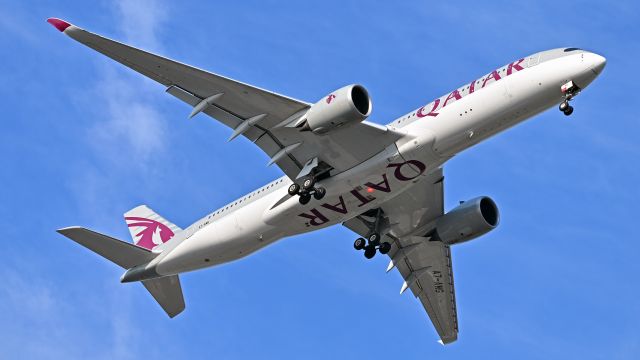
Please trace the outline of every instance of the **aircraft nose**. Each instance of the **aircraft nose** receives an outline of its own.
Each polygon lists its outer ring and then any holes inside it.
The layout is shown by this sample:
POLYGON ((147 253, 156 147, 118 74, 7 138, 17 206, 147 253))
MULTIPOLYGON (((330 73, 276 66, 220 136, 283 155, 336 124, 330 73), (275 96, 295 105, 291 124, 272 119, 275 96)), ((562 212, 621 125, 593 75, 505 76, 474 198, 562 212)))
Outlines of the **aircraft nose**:
POLYGON ((593 71, 598 75, 600 74, 606 65, 606 58, 600 55, 594 53, 590 53, 590 66, 593 71))

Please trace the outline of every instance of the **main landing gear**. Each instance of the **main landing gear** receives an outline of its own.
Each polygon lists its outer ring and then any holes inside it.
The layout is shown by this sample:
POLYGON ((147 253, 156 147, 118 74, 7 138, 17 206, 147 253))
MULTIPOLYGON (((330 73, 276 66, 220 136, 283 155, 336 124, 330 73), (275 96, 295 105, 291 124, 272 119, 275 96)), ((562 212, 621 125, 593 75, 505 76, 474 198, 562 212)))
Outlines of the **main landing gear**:
POLYGON ((371 222, 365 221, 365 222, 371 230, 366 240, 363 237, 359 238, 354 241, 354 248, 357 250, 364 250, 364 254, 365 258, 370 259, 374 257, 378 250, 381 254, 387 254, 391 249, 391 244, 387 242, 380 242, 381 238, 379 231, 382 219, 382 213, 381 209, 373 209, 375 220, 371 222))
POLYGON ((292 196, 299 195, 299 202, 304 205, 310 202, 312 196, 317 200, 322 199, 326 194, 326 189, 322 187, 315 187, 316 179, 314 176, 307 176, 302 179, 301 184, 295 182, 290 185, 288 189, 288 193, 292 196))
POLYGON ((563 95, 564 93, 564 98, 563 102, 559 106, 559 110, 564 113, 565 116, 569 116, 573 113, 574 109, 569 103, 573 98, 574 96, 578 94, 581 89, 571 81, 565 83, 561 88, 563 95))
POLYGON ((327 178, 331 167, 316 158, 313 158, 306 163, 292 184, 288 187, 288 193, 292 196, 299 195, 299 200, 300 204, 305 205, 309 203, 312 196, 317 200, 322 199, 326 194, 326 189, 322 187, 316 186, 317 181, 327 178))

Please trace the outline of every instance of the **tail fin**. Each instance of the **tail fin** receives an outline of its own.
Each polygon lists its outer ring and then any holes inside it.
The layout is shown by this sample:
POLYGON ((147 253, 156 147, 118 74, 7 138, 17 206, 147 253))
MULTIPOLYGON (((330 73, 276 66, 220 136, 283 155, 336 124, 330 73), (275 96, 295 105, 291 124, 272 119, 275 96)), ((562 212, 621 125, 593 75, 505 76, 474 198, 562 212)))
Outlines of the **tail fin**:
MULTIPOLYGON (((56 230, 61 234, 125 269, 129 269, 149 262, 154 259, 157 255, 147 249, 110 237, 82 227, 70 227, 56 230)), ((177 315, 185 309, 185 305, 181 287, 178 275, 164 277, 151 279, 142 281, 143 284, 167 314, 172 318, 177 315)))
POLYGON ((145 205, 140 205, 124 214, 125 220, 129 228, 130 233, 135 245, 151 250, 160 245, 170 240, 178 233, 182 230, 156 213, 145 205))

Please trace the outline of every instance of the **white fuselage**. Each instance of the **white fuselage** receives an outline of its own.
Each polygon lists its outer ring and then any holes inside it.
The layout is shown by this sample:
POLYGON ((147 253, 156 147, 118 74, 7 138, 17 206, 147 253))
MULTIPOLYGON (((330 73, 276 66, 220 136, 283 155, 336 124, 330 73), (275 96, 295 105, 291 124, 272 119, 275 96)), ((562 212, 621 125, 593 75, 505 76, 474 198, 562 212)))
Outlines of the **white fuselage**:
MULTIPOLYGON (((604 65, 604 57, 581 50, 565 51, 557 49, 535 54, 506 65, 390 123, 388 128, 406 134, 401 139, 370 159, 350 169, 318 182, 328 193, 322 200, 313 200, 304 206, 299 203, 297 196, 291 197, 286 191, 292 180, 283 177, 227 205, 190 226, 177 238, 153 250, 161 253, 150 263, 159 275, 171 275, 228 262, 248 255, 265 246, 285 237, 311 231, 346 221, 370 209, 376 208, 388 200, 413 186, 457 153, 540 112, 558 104, 563 100, 561 86, 571 80, 583 89, 598 75, 604 65)), ((410 234, 395 234, 402 237, 410 234)))

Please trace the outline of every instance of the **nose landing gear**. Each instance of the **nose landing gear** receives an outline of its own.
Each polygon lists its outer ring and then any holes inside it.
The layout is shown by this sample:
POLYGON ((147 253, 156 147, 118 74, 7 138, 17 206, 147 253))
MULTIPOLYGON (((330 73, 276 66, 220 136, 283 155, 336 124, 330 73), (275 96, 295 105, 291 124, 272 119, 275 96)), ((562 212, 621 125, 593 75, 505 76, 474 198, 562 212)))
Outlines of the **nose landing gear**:
POLYGON ((564 95, 564 100, 559 106, 559 110, 564 113, 565 116, 569 116, 573 113, 574 109, 569 103, 573 98, 574 96, 578 94, 581 89, 571 81, 570 81, 561 86, 561 90, 564 95))
POLYGON ((564 115, 568 116, 572 114, 574 109, 573 107, 569 105, 569 103, 568 98, 561 103, 559 107, 560 111, 564 113, 564 115))

